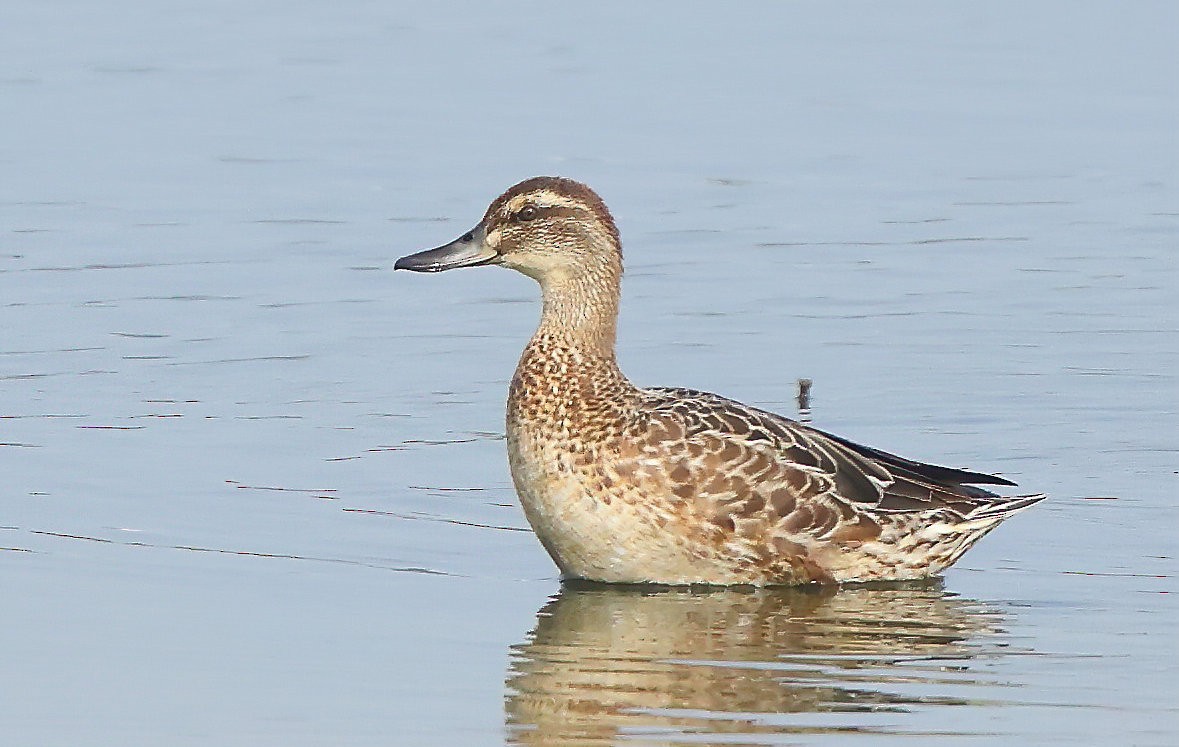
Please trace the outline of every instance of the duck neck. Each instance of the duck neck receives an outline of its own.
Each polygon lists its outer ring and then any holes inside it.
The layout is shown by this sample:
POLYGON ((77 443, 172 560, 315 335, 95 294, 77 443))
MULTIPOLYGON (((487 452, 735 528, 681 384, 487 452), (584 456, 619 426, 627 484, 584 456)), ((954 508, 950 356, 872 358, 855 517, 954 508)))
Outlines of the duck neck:
POLYGON ((573 276, 550 273, 538 279, 542 287, 543 307, 540 324, 522 355, 510 388, 508 408, 509 434, 516 433, 521 423, 534 422, 545 412, 557 413, 560 422, 583 415, 618 410, 635 388, 618 368, 615 348, 621 269, 606 267, 601 275, 589 270, 573 276))
POLYGON ((620 293, 621 269, 604 263, 599 267, 582 268, 577 274, 554 273, 540 278, 543 302, 541 319, 533 341, 547 340, 549 344, 578 351, 593 358, 615 362, 615 345, 620 293))

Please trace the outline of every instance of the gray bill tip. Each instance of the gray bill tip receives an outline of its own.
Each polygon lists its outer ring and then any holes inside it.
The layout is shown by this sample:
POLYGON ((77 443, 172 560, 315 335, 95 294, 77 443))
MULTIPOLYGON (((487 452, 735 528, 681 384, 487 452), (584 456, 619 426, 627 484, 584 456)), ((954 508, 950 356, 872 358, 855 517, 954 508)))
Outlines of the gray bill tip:
POLYGON ((489 264, 495 261, 499 256, 495 250, 487 246, 485 242, 486 233, 480 225, 453 241, 442 246, 405 256, 397 260, 394 266, 395 270, 408 270, 418 272, 438 272, 451 269, 489 264))

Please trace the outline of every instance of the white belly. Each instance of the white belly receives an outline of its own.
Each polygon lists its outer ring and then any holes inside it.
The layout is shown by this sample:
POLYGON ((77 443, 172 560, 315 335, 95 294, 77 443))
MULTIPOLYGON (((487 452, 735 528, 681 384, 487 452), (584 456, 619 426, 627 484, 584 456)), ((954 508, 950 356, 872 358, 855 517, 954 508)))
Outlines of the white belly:
POLYGON ((595 477, 596 469, 575 465, 572 455, 539 438, 531 438, 519 428, 515 434, 509 430, 508 444, 509 460, 515 486, 527 519, 565 577, 620 583, 646 582, 679 583, 699 582, 717 571, 691 545, 690 539, 669 519, 666 497, 629 494, 623 485, 606 490, 595 477))

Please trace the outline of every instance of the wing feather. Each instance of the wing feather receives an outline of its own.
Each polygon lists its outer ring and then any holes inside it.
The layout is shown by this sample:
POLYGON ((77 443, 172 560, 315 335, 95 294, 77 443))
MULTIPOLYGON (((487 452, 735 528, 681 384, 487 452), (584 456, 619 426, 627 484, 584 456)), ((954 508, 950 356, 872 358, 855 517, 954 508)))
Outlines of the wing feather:
POLYGON ((660 389, 645 389, 653 412, 674 414, 685 439, 706 441, 724 457, 730 470, 751 459, 745 452, 752 448, 769 448, 778 480, 791 484, 799 499, 816 501, 824 497, 851 505, 891 512, 910 512, 946 508, 963 515, 1011 500, 974 485, 1015 485, 1006 479, 991 475, 918 462, 837 436, 790 419, 713 394, 687 389, 660 389), (792 484, 790 472, 806 474, 806 481, 796 476, 792 484))

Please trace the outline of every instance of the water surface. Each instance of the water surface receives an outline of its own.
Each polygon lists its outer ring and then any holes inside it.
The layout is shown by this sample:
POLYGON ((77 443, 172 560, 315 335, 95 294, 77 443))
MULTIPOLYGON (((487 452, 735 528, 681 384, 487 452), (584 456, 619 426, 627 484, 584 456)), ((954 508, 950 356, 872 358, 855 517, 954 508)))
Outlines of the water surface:
POLYGON ((0 606, 0 720, 12 744, 430 745, 647 743, 766 744, 1173 744, 1179 728, 1179 655, 1174 638, 1179 469, 1179 90, 1174 3, 796 5, 761 3, 686 13, 679 5, 504 8, 387 3, 13 3, 0 26, 0 606), (563 588, 519 511, 504 461, 502 408, 510 373, 539 313, 532 281, 492 268, 427 277, 391 274, 395 257, 459 236, 505 186, 540 172, 576 177, 599 189, 618 218, 627 252, 619 360, 638 384, 695 386, 792 415, 796 380, 810 378, 815 425, 907 456, 1001 473, 1051 498, 988 536, 938 583, 915 587, 776 592, 563 588))

